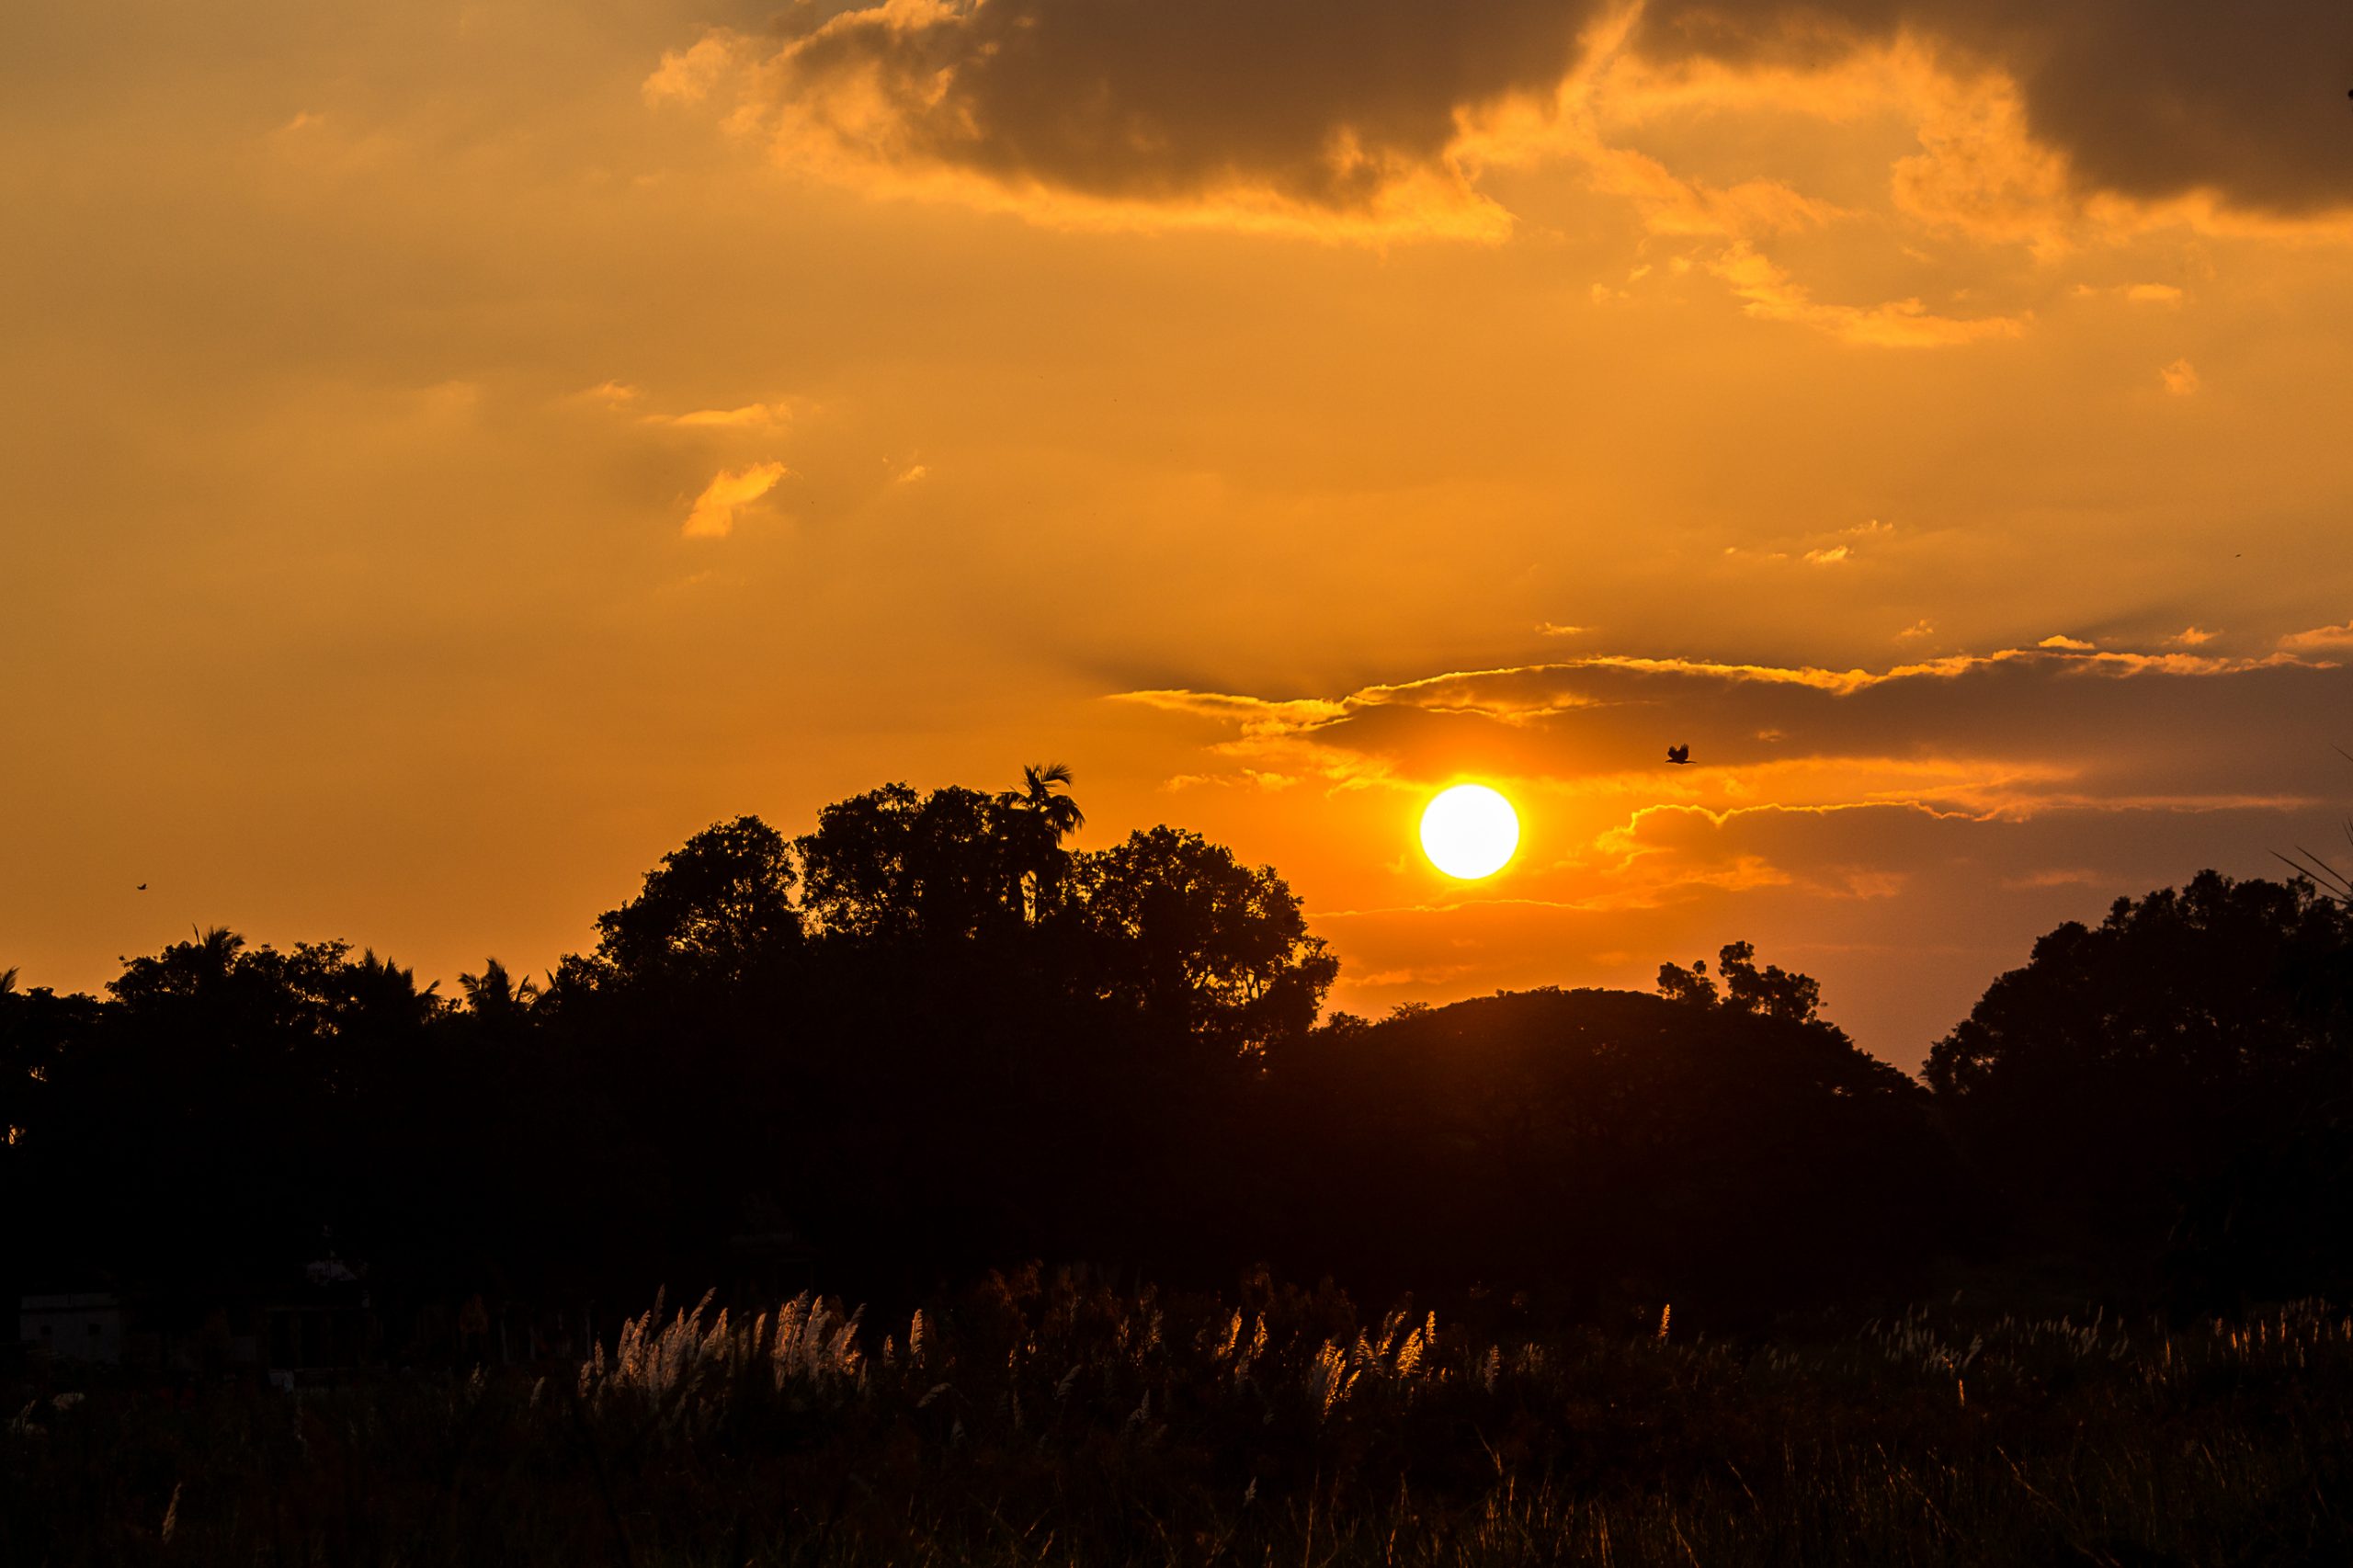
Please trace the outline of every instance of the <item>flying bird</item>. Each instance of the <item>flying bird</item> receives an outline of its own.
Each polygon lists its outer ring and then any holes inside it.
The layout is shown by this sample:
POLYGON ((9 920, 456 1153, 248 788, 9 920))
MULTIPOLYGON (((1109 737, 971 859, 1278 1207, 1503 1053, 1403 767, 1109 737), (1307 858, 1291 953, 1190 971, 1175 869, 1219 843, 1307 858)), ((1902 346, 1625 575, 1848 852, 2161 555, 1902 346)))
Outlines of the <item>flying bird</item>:
POLYGON ((1688 765, 1690 759, 1688 744, 1673 745, 1667 747, 1667 760, 1674 765, 1688 765))
POLYGON ((136 891, 147 891, 148 885, 145 881, 137 885, 136 891))

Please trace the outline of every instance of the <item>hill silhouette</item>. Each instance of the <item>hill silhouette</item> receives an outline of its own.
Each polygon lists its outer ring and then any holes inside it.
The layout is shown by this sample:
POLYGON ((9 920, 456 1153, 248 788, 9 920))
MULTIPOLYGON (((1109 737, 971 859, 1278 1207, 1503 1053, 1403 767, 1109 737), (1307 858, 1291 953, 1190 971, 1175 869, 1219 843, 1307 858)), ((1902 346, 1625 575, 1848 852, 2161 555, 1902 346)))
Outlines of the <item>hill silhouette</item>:
POLYGON ((1381 1024, 1324 1028, 1278 1066, 1276 1096, 1284 1119, 1311 1130, 1298 1145, 1296 1211, 1340 1225, 1349 1263, 1369 1272, 1406 1263, 1422 1277, 1562 1279, 1647 1291, 1781 1300, 1899 1280, 1951 1233, 1959 1176, 1934 1130, 1929 1094, 1905 1075, 1858 1049, 1832 1025, 1619 991, 1544 989, 1403 1012, 1381 1024))

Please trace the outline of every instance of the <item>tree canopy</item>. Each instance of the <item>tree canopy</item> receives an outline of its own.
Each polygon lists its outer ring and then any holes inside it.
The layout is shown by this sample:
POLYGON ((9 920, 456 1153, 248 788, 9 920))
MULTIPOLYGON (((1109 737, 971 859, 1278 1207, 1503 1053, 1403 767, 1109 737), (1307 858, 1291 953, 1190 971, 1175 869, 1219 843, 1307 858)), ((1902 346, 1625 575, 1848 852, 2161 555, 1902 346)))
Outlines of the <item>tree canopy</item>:
POLYGON ((745 815, 703 829, 646 874, 640 896, 597 917, 597 963, 602 974, 622 984, 655 983, 722 985, 738 983, 797 948, 801 936, 801 915, 790 896, 798 876, 791 851, 782 835, 756 816, 745 815))
POLYGON ((2353 1284, 2353 914, 2306 881, 2235 881, 2207 870, 2184 886, 2117 900, 2098 926, 2067 922, 2038 939, 2027 964, 1995 980, 1966 1018, 1931 1049, 1924 1073, 1994 1187, 2006 1196, 2038 1244, 2120 1267, 2155 1267, 2179 1284, 2209 1290, 2219 1280, 2353 1284))

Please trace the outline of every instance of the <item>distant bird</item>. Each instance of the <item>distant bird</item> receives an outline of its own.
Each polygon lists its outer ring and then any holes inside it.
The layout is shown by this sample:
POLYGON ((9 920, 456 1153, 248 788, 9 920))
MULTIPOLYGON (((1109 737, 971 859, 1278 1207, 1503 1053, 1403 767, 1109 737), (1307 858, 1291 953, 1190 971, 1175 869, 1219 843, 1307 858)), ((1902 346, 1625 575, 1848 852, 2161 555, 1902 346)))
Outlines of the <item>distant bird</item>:
POLYGON ((136 891, 147 891, 148 885, 145 881, 137 885, 136 891))
POLYGON ((1667 760, 1674 765, 1688 765, 1689 761, 1689 745, 1686 744, 1673 745, 1667 748, 1667 760))

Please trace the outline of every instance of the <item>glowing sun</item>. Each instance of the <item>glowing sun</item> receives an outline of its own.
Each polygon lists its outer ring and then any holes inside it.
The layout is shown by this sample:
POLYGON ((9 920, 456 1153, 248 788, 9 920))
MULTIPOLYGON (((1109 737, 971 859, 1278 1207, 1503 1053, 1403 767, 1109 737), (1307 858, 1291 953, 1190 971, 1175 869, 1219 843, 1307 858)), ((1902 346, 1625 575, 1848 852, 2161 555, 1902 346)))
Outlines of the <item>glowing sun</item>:
POLYGON ((1495 873, 1510 860, 1518 844, 1519 824, 1514 809, 1502 794, 1483 785, 1465 783, 1447 789, 1431 800, 1421 817, 1420 836, 1425 854, 1444 874, 1461 880, 1477 880, 1495 873))

